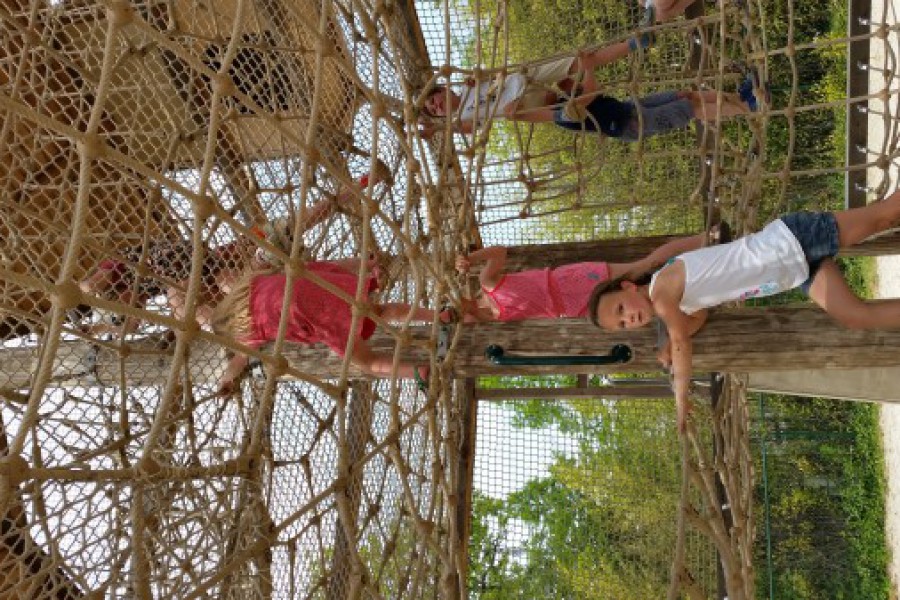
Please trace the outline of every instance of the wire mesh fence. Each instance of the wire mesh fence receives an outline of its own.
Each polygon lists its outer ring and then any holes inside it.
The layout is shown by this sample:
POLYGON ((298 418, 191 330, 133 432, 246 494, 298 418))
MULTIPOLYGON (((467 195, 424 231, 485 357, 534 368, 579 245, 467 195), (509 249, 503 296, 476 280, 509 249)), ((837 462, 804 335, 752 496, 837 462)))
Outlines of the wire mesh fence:
MULTIPOLYGON (((479 403, 477 447, 474 477, 473 534, 470 544, 470 597, 491 598, 530 596, 565 598, 659 598, 667 595, 677 527, 676 520, 681 494, 681 447, 675 431, 671 399, 607 400, 600 397, 581 401, 509 401, 479 403)), ((712 541, 695 533, 687 538, 687 560, 699 586, 711 594, 717 593, 717 555, 712 541)))
MULTIPOLYGON (((674 548, 681 488, 680 453, 672 399, 606 399, 599 397, 578 401, 527 400, 479 402, 469 572, 470 597, 501 598, 535 595, 564 598, 665 598, 674 548)), ((753 549, 757 598, 883 597, 884 530, 863 523, 883 502, 883 465, 878 458, 877 409, 871 405, 750 393, 753 513, 757 529, 753 549)), ((717 550, 710 538, 698 536, 689 538, 686 551, 694 581, 705 597, 721 597, 717 550)), ((703 410, 700 424, 711 416, 703 410)), ((543 387, 561 385, 554 379, 543 387)))

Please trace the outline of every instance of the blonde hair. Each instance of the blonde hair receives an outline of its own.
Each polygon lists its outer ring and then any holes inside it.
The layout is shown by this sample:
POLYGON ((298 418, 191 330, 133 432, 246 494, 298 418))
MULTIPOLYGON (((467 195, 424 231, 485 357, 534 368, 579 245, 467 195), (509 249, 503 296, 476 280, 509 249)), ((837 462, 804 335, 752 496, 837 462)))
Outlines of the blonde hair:
POLYGON ((233 286, 231 291, 216 305, 211 319, 213 331, 221 335, 230 335, 237 339, 245 339, 251 337, 253 324, 250 308, 250 298, 252 281, 262 272, 256 271, 251 271, 240 276, 233 286))

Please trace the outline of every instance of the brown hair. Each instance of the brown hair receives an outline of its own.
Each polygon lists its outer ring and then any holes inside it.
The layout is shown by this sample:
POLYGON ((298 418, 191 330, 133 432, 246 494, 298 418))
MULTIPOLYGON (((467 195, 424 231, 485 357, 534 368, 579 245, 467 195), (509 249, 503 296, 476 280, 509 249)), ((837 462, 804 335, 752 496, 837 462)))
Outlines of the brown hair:
MULTIPOLYGON (((597 315, 597 311, 599 303, 604 294, 621 290, 623 281, 630 281, 627 277, 622 276, 617 278, 602 282, 596 285, 592 291, 588 303, 588 315, 592 324, 598 328, 602 328, 597 315)), ((641 276, 633 282, 637 285, 647 285, 651 280, 652 274, 647 273, 641 276)))
POLYGON ((241 276, 235 283, 231 291, 215 307, 211 320, 213 331, 221 335, 230 335, 237 339, 245 339, 250 337, 252 333, 252 318, 250 308, 250 296, 252 280, 261 273, 257 271, 251 271, 241 276))

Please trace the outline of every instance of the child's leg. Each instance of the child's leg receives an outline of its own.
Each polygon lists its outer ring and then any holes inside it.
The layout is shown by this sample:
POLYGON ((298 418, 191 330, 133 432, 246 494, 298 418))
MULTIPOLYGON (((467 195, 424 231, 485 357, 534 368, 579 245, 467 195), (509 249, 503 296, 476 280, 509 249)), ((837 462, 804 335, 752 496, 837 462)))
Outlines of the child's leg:
POLYGON ((433 321, 434 312, 430 309, 418 307, 413 309, 409 304, 399 303, 385 303, 373 305, 373 309, 377 315, 392 323, 404 323, 408 319, 414 321, 422 321, 429 322, 433 321))
POLYGON ((645 108, 653 108, 665 105, 684 97, 681 92, 674 92, 666 91, 653 93, 640 97, 640 105, 645 108))
POLYGON ((655 18, 658 23, 664 22, 672 19, 682 14, 696 0, 650 0, 655 7, 655 18))
POLYGON ((569 74, 574 75, 582 71, 594 71, 597 67, 611 63, 628 56, 632 51, 627 42, 620 42, 611 45, 602 47, 589 52, 580 52, 578 56, 569 69, 569 74))
POLYGON ((900 219, 900 189, 880 201, 869 204, 864 207, 834 212, 837 223, 839 235, 839 247, 845 248, 859 243, 874 235, 887 230, 896 225, 900 219))
POLYGON ((900 327, 900 299, 895 299, 876 302, 866 302, 857 297, 848 286, 837 264, 831 259, 825 259, 816 274, 809 291, 810 298, 840 323, 849 329, 887 329, 900 327))
POLYGON ((186 314, 187 297, 185 292, 177 286, 169 286, 166 291, 167 302, 173 317, 180 320, 185 318, 186 314))
POLYGON ((692 91, 686 93, 694 108, 694 117, 705 122, 716 122, 718 116, 726 118, 750 113, 750 110, 737 94, 728 93, 724 93, 722 102, 721 111, 717 113, 717 92, 714 90, 704 90, 700 91, 692 91))
MULTIPOLYGON (((365 340, 357 339, 354 344, 353 351, 351 355, 351 362, 367 374, 376 377, 390 377, 393 365, 393 354, 374 353, 365 340)), ((415 379, 416 371, 420 378, 427 380, 430 369, 426 366, 419 366, 401 361, 398 366, 397 377, 405 379, 415 379)))
POLYGON ((664 92, 639 99, 633 103, 636 110, 634 115, 629 121, 621 137, 622 141, 635 141, 670 131, 684 128, 690 125, 697 112, 693 102, 687 94, 676 92, 664 92))

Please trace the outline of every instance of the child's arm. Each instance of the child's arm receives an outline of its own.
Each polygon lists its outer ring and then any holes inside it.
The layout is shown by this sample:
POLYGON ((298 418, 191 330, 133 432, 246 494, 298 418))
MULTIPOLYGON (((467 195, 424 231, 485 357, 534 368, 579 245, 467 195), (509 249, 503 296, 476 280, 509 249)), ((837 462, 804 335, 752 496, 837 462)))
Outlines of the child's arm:
POLYGON ((690 398, 690 385, 692 374, 692 336, 704 324, 707 314, 705 310, 689 315, 682 312, 677 306, 673 308, 665 303, 654 302, 654 306, 658 315, 665 323, 668 329, 670 338, 669 347, 671 352, 672 366, 677 413, 677 426, 679 431, 683 433, 686 427, 686 420, 692 409, 690 398))
POLYGON ((687 418, 691 410, 689 393, 692 374, 692 337, 706 321, 708 311, 702 310, 687 316, 679 307, 684 288, 684 270, 675 267, 668 267, 661 272, 657 280, 651 299, 656 316, 664 322, 668 331, 672 362, 672 372, 677 410, 677 425, 680 432, 684 432, 687 418))
POLYGON ((495 288, 499 283, 503 275, 507 254, 507 249, 502 246, 495 246, 478 250, 468 255, 457 255, 456 268, 461 273, 468 273, 472 266, 484 263, 485 265, 481 272, 479 277, 481 286, 486 289, 491 290, 495 288))
MULTIPOLYGON (((444 131, 444 123, 441 121, 433 121, 422 124, 419 130, 420 136, 424 139, 430 139, 437 131, 444 131)), ((464 134, 470 134, 474 129, 473 121, 453 119, 450 127, 452 132, 464 134)))
POLYGON ((679 331, 671 337, 670 345, 672 353, 672 371, 676 403, 677 425, 679 432, 685 433, 687 419, 692 409, 689 393, 690 389, 690 381, 692 373, 692 338, 679 331))
POLYGON ((647 48, 652 42, 651 37, 645 34, 640 37, 634 38, 630 38, 625 41, 612 44, 593 51, 583 51, 579 52, 579 58, 584 65, 590 68, 584 70, 590 71, 594 68, 612 63, 626 57, 633 52, 637 51, 638 47, 647 48))
POLYGON ((689 251, 703 247, 706 236, 705 232, 691 236, 681 237, 663 244, 644 258, 628 263, 612 263, 608 264, 610 280, 622 277, 634 281, 642 275, 653 271, 664 265, 669 259, 689 251))
POLYGON ((249 362, 249 358, 246 354, 240 353, 235 353, 228 362, 218 384, 217 391, 217 396, 227 396, 233 393, 235 382, 247 366, 249 362))

